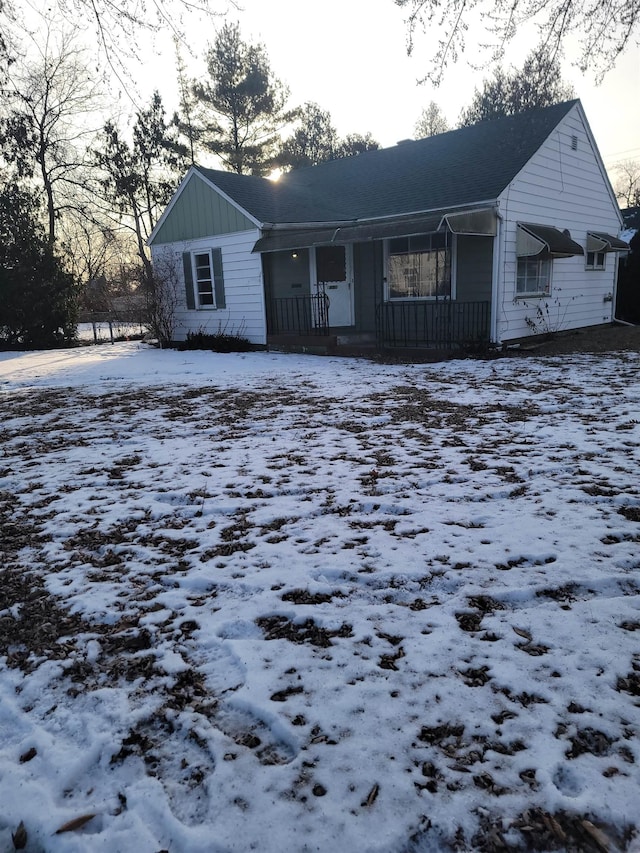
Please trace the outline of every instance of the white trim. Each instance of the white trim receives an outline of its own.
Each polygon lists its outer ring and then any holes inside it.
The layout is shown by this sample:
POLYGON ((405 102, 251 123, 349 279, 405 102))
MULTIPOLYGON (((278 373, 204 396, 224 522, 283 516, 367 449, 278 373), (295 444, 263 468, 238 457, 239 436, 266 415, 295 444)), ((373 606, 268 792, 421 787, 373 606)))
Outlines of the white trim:
POLYGON ((211 247, 203 249, 190 251, 192 275, 192 283, 194 298, 195 310, 201 311, 217 310, 215 273, 213 261, 213 248, 219 247, 211 247), (211 280, 212 304, 201 304, 199 284, 197 276, 197 268, 195 259, 196 255, 204 255, 207 254, 209 259, 209 268, 211 280))
POLYGON ((491 305, 490 328, 490 341, 497 345, 501 344, 498 334, 498 309, 500 304, 501 268, 501 261, 503 249, 502 245, 503 239, 503 218, 500 212, 496 210, 497 232, 493 239, 492 266, 492 286, 491 305))
POLYGON ((585 271, 602 271, 606 269, 606 259, 607 253, 604 251, 595 251, 597 250, 589 251, 585 250, 585 271), (589 255, 593 255, 593 263, 589 264, 589 255), (598 256, 602 256, 602 264, 597 263, 598 256))
MULTIPOLYGON (((553 289, 553 275, 554 259, 551 257, 541 257, 534 255, 517 256, 516 267, 515 290, 515 301, 519 300, 533 298, 547 298, 551 297, 553 289), (548 265, 548 290, 544 291, 539 290, 535 291, 518 291, 518 280, 520 276, 518 270, 522 262, 528 263, 532 261, 536 262, 536 281, 540 280, 540 269, 541 265, 548 265)), ((525 270, 525 283, 527 278, 525 270)))
POLYGON ((598 166, 606 186, 615 211, 617 214, 620 225, 622 227, 623 221, 618 200, 615 194, 606 169, 584 110, 580 101, 576 105, 579 110, 587 136, 591 145, 598 166))

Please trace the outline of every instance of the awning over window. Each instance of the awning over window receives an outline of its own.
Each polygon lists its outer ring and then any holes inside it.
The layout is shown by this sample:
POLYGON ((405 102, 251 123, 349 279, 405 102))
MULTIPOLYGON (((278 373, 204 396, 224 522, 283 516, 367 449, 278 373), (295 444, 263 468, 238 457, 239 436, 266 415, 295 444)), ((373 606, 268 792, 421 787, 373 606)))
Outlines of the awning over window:
POLYGON ((620 252, 629 250, 628 244, 622 240, 614 236, 601 232, 595 232, 589 231, 587 234, 587 252, 620 252))
POLYGON ((568 231, 562 231, 554 227, 527 223, 517 223, 516 251, 518 256, 534 256, 542 253, 553 258, 564 258, 584 254, 583 248, 571 238, 568 231))

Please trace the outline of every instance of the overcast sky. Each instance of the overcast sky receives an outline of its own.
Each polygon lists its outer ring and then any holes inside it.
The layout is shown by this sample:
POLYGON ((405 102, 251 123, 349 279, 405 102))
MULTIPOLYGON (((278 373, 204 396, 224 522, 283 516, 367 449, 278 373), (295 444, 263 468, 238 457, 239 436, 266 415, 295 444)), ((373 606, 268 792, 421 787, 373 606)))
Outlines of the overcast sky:
MULTIPOLYGON (((467 59, 476 60, 474 33, 468 33, 466 56, 447 72, 439 88, 415 83, 425 73, 427 57, 437 42, 437 32, 418 36, 413 57, 406 56, 406 28, 402 11, 390 0, 324 0, 316 4, 301 4, 300 0, 242 0, 243 11, 231 10, 227 20, 240 22, 242 37, 247 41, 261 41, 266 47, 274 72, 290 88, 292 106, 313 100, 330 112, 339 134, 371 132, 384 148, 414 135, 414 126, 422 108, 434 99, 454 126, 462 108, 468 105, 475 89, 490 72, 470 68, 467 59)), ((582 76, 567 56, 562 73, 581 99, 605 163, 609 169, 620 159, 640 159, 640 113, 636 105, 640 82, 640 49, 632 46, 598 87, 591 76, 582 76)), ((165 49, 157 42, 154 55, 143 76, 149 86, 160 85, 168 104, 171 98, 175 63, 171 43, 165 49)), ((519 65, 537 40, 534 32, 521 36, 512 47, 506 63, 519 65)), ((215 39, 215 29, 198 26, 188 34, 199 60, 207 43, 215 39)), ((204 66, 199 61, 190 63, 194 73, 202 73, 204 66)))

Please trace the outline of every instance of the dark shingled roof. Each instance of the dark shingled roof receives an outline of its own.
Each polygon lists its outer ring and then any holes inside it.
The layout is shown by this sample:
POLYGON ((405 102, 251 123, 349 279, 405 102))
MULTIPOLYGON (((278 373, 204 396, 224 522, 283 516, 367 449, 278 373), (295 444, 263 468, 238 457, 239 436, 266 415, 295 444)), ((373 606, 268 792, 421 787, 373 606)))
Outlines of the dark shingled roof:
POLYGON ((404 142, 396 146, 289 172, 276 182, 267 179, 201 168, 200 172, 241 207, 262 223, 306 223, 360 220, 386 217, 495 200, 536 152, 558 124, 578 101, 567 102, 505 118, 489 121, 421 140, 404 142))

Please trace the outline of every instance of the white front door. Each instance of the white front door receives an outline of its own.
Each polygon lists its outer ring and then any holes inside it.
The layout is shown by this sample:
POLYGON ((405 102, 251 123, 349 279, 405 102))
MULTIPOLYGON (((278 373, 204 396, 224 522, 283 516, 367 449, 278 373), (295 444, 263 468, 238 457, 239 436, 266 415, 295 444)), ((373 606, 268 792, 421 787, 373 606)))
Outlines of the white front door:
POLYGON ((328 323, 330 327, 353 326, 353 300, 351 246, 316 246, 313 259, 315 268, 311 271, 316 293, 324 293, 328 303, 328 323))

